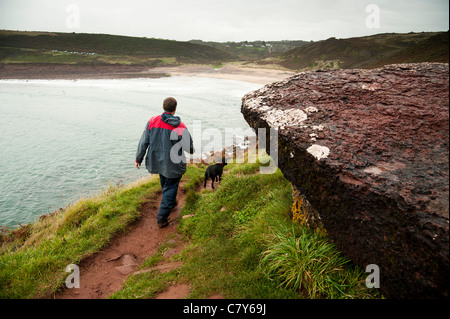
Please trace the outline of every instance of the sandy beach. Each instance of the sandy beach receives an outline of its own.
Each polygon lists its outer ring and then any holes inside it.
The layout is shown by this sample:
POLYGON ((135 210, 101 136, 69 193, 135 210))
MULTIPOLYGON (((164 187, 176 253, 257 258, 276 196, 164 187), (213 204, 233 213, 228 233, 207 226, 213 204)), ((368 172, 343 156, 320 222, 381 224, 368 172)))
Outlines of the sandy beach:
POLYGON ((21 64, 5 64, 0 66, 0 79, 66 79, 70 80, 83 79, 106 79, 129 78, 155 78, 167 76, 178 76, 201 77, 218 78, 262 84, 264 85, 276 81, 282 80, 295 74, 294 72, 280 70, 245 67, 227 64, 219 68, 215 68, 205 65, 186 65, 150 68, 138 65, 101 65, 97 66, 83 65, 53 64, 41 64, 37 65, 21 64))
POLYGON ((180 76, 203 77, 218 78, 234 80, 262 84, 267 84, 273 82, 282 80, 295 74, 294 72, 280 70, 244 67, 236 66, 231 64, 227 64, 220 68, 213 68, 209 66, 193 65, 187 65, 171 67, 162 67, 151 69, 150 72, 170 74, 172 76, 180 76))

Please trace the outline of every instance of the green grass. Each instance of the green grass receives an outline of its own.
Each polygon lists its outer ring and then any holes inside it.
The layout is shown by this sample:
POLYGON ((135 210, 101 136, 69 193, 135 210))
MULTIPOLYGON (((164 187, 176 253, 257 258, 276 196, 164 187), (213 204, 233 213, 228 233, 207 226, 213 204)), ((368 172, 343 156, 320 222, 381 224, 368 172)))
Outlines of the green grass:
POLYGON ((160 187, 159 180, 153 178, 136 182, 126 187, 111 187, 101 195, 86 199, 82 199, 65 209, 40 219, 34 223, 23 227, 26 231, 19 229, 2 235, 2 245, 0 251, 0 298, 35 298, 44 297, 60 288, 67 275, 64 268, 70 264, 79 262, 82 258, 94 253, 102 248, 116 234, 124 231, 127 225, 140 217, 139 208, 144 201, 152 200, 160 187))
POLYGON ((191 244, 184 253, 185 265, 182 272, 191 285, 193 298, 203 298, 215 293, 220 293, 226 298, 299 298, 298 293, 282 287, 277 287, 277 283, 265 278, 259 267, 260 256, 264 248, 264 232, 258 229, 264 221, 263 215, 266 213, 275 215, 287 213, 291 204, 290 185, 281 174, 265 175, 254 174, 255 170, 260 168, 256 165, 252 166, 256 169, 249 171, 251 175, 243 176, 241 168, 252 164, 240 164, 236 165, 228 165, 222 183, 216 192, 206 192, 184 210, 182 214, 195 214, 195 216, 184 220, 180 227, 180 231, 190 239, 191 244), (277 197, 282 201, 274 201, 277 197))
POLYGON ((355 266, 337 250, 333 244, 319 234, 305 228, 297 229, 293 226, 292 229, 276 232, 273 236, 272 246, 263 253, 262 266, 268 277, 278 281, 282 286, 296 290, 308 298, 330 298, 334 299, 345 298, 367 298, 371 297, 363 279, 367 276, 361 268, 355 266))
MULTIPOLYGON (((185 248, 169 261, 183 261, 183 266, 164 273, 153 270, 129 276, 121 289, 109 298, 154 298, 174 283, 188 284, 191 288, 190 298, 205 298, 213 294, 220 294, 226 298, 300 299, 305 298, 380 298, 379 290, 365 288, 366 273, 343 256, 325 236, 291 222, 292 187, 279 170, 272 174, 259 174, 260 163, 227 164, 222 182, 215 192, 203 189, 203 176, 206 165, 190 165, 183 179, 183 190, 186 194, 186 201, 181 214, 194 216, 186 219, 181 218, 177 230, 177 237, 184 241, 185 248)), ((123 232, 129 224, 140 217, 139 209, 143 202, 153 200, 160 189, 158 178, 151 178, 123 187, 111 187, 101 195, 81 200, 71 206, 40 219, 34 223, 3 234, 0 252, 0 298, 45 298, 62 288, 66 277, 65 266, 75 263, 103 248, 112 237, 123 232)), ((148 257, 140 266, 140 270, 148 269, 159 263, 168 261, 163 252, 176 245, 168 239, 159 248, 158 252, 148 257)))
MULTIPOLYGON (((120 291, 111 296, 111 298, 153 298, 173 283, 188 283, 192 290, 187 298, 205 298, 214 294, 221 294, 224 298, 265 299, 346 298, 381 298, 378 290, 366 288, 365 283, 366 274, 361 267, 356 266, 339 252, 329 239, 307 228, 303 228, 291 221, 292 187, 279 170, 275 174, 259 175, 259 163, 251 164, 227 164, 222 182, 215 192, 204 190, 194 193, 193 186, 201 184, 195 181, 189 187, 187 201, 182 211, 182 215, 194 215, 181 221, 177 231, 185 236, 186 248, 172 259, 185 262, 183 267, 163 274, 153 271, 130 277, 120 291)), ((205 166, 199 165, 188 168, 188 180, 201 179, 205 166)), ((144 270, 164 260, 160 251, 144 263, 144 270)))
POLYGON ((177 65, 179 61, 174 57, 155 57, 141 56, 123 55, 105 54, 89 55, 78 53, 64 52, 62 51, 54 52, 50 50, 34 49, 27 49, 0 47, 0 64, 13 64, 17 63, 28 64, 41 64, 45 63, 58 64, 98 65, 105 65, 110 64, 117 65, 137 65, 156 66, 177 65))

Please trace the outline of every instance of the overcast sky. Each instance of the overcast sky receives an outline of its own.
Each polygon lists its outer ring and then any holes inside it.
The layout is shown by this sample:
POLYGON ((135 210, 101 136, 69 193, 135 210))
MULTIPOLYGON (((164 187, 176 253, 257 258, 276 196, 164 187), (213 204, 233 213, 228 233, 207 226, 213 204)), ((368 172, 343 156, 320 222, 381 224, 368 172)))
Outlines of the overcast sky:
POLYGON ((343 38, 389 32, 447 31, 449 27, 449 0, 443 0, 157 0, 0 0, 0 29, 17 30, 89 33, 100 33, 169 39, 185 41, 193 39, 200 39, 205 41, 282 40, 322 40, 330 37, 343 38))

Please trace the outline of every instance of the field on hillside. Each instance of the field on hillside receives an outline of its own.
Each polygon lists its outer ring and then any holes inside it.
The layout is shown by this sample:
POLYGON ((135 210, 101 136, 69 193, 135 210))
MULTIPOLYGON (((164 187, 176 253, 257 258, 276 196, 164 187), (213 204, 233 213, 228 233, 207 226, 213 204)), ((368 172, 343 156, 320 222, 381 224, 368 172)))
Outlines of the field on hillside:
POLYGON ((193 43, 150 38, 144 38, 98 34, 56 33, 45 33, 0 31, 0 63, 4 64, 17 63, 33 63, 94 64, 137 64, 150 66, 169 65, 180 63, 194 63, 217 64, 234 59, 232 55, 214 48, 193 43))

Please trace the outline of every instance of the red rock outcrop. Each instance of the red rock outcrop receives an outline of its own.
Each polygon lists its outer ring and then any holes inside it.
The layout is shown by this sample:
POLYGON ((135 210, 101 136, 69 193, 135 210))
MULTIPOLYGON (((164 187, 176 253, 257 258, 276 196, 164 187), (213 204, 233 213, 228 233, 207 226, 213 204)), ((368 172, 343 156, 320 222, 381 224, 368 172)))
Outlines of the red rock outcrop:
POLYGON ((243 97, 241 111, 251 128, 278 127, 278 165, 286 177, 308 200, 320 216, 323 225, 340 250, 359 265, 377 264, 380 269, 380 287, 387 298, 435 298, 448 297, 449 276, 449 64, 430 63, 390 65, 373 70, 354 70, 312 71, 300 73, 283 81, 270 84, 243 97))

